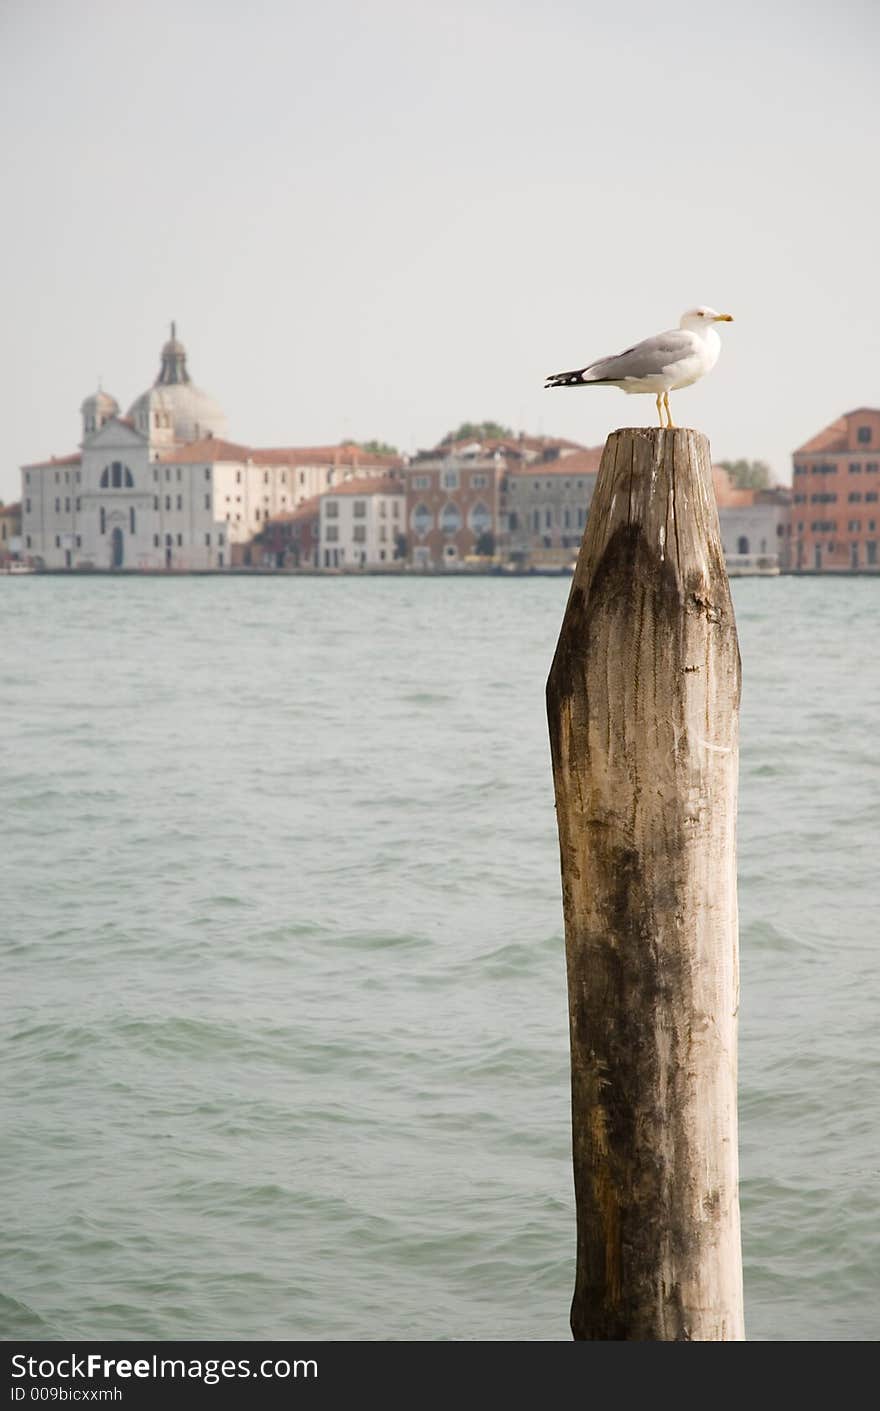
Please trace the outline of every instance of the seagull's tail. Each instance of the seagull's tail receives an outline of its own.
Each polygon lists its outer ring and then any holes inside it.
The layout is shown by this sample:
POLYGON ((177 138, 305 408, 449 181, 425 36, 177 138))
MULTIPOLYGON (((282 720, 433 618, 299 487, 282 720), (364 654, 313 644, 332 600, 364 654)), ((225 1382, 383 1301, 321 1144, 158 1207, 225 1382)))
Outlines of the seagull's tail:
POLYGON ((589 366, 581 369, 549 375, 545 383, 545 388, 558 387, 580 386, 587 385, 598 380, 590 375, 591 369, 589 366))

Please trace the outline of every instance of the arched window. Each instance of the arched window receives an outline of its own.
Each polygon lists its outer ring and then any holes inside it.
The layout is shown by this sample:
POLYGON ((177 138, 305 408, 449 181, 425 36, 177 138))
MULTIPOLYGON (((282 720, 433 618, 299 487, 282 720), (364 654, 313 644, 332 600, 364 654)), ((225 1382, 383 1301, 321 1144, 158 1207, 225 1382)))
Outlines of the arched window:
POLYGON ((455 534, 461 528, 461 514, 456 504, 448 502, 442 509, 440 517, 440 527, 443 533, 449 535, 455 534))
POLYGON ((104 469, 100 478, 100 488, 134 488, 134 482, 131 470, 120 462, 114 461, 104 469))
POLYGON ((433 527, 434 517, 428 506, 421 501, 414 509, 411 516, 411 525, 413 529, 420 537, 424 537, 433 527))
POLYGON ((488 507, 481 500, 471 508, 468 517, 469 525, 473 533, 478 537, 492 528, 492 516, 488 507))

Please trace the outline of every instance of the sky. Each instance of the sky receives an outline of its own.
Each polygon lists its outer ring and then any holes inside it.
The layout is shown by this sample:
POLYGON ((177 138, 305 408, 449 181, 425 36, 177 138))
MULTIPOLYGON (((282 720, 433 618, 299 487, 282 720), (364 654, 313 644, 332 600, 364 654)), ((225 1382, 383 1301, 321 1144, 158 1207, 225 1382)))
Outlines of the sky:
POLYGON ((880 403, 879 259, 880 7, 865 0, 791 2, 531 0, 251 0, 251 4, 113 0, 0 0, 2 393, 0 499, 20 497, 20 464, 76 449, 81 401, 101 383, 126 408, 154 380, 171 318, 188 350, 191 375, 226 411, 231 439, 254 445, 311 445, 381 437, 408 452, 431 445, 460 421, 493 418, 515 429, 600 444, 614 427, 654 423, 654 400, 609 389, 542 390, 545 374, 585 364, 677 323, 683 310, 703 302, 733 315, 717 368, 699 385, 672 395, 674 418, 709 435, 714 458, 764 458, 780 481, 790 480, 790 451, 847 409, 880 403))

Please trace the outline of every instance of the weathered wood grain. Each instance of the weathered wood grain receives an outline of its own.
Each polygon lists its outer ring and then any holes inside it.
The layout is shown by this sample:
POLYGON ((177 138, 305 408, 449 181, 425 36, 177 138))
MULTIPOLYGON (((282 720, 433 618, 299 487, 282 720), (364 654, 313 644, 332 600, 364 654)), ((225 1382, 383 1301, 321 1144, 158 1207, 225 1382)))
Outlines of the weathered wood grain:
POLYGON ((571 1328, 576 1339, 671 1340, 736 1340, 744 1337, 738 1192, 737 1077, 738 940, 735 849, 740 671, 738 643, 713 494, 708 441, 692 430, 624 429, 609 436, 546 690, 560 843, 569 993, 578 1256, 571 1328))

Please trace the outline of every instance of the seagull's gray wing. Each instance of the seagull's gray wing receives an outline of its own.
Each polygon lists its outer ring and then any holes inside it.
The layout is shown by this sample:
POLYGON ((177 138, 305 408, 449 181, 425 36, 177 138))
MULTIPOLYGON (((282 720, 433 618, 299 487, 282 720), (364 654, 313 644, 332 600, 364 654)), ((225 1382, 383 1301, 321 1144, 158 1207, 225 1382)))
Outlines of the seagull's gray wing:
POLYGON ((617 355, 597 361, 583 370, 582 377, 583 382, 608 381, 618 381, 630 378, 639 379, 656 374, 693 353, 694 349, 693 336, 685 330, 671 330, 647 339, 617 355))

